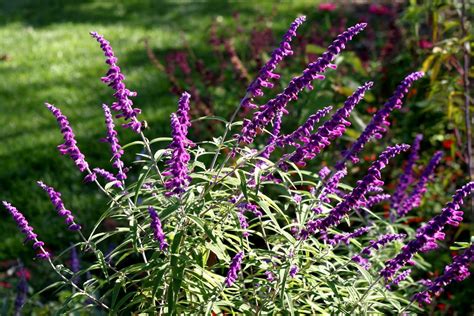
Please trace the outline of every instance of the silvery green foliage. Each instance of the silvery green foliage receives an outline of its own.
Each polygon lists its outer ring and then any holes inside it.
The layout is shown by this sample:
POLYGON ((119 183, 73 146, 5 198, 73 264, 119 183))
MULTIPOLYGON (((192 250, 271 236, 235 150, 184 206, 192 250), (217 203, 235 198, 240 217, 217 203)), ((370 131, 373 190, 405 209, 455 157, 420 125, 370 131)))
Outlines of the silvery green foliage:
MULTIPOLYGON (((394 156, 408 149, 408 145, 393 145, 382 153, 353 189, 343 184, 345 173, 333 180, 339 168, 318 172, 323 166, 305 167, 291 162, 292 152, 305 151, 295 162, 314 158, 314 149, 323 150, 351 124, 346 119, 352 109, 363 97, 353 99, 318 128, 305 126, 301 137, 277 150, 275 144, 286 136, 278 135, 286 104, 303 91, 300 83, 310 87, 312 80, 323 79, 319 73, 336 66, 329 63, 365 25, 359 24, 337 38, 322 59, 308 66, 306 73, 290 82, 291 95, 278 96, 255 111, 253 121, 244 122, 213 117, 225 130, 225 134, 212 140, 200 141, 193 139, 192 128, 188 112, 192 102, 185 93, 179 102, 178 111, 172 114, 172 137, 146 138, 136 118, 139 111, 132 108, 128 98, 136 95, 125 88, 124 79, 109 43, 96 33, 112 68, 103 80, 114 88, 117 101, 112 107, 141 138, 121 148, 114 136, 111 142, 115 161, 122 150, 140 152, 132 168, 139 171, 135 177, 104 176, 85 162, 81 165, 88 181, 93 182, 109 201, 109 208, 104 210, 95 227, 84 227, 77 232, 82 241, 73 246, 82 251, 81 258, 94 258, 81 263, 82 270, 74 272, 68 270, 60 263, 66 260, 69 250, 47 261, 62 279, 56 287, 72 287, 71 295, 58 312, 78 311, 117 314, 145 313, 152 314, 184 314, 213 315, 225 313, 265 315, 270 314, 382 314, 421 310, 413 304, 413 294, 422 288, 413 281, 407 266, 400 267, 401 275, 384 281, 380 275, 385 263, 397 255, 405 241, 415 238, 415 232, 400 220, 392 223, 372 204, 384 200, 376 197, 383 191, 382 170, 394 156), (112 220, 117 225, 111 230, 102 230, 104 220, 112 220), (269 138, 272 142, 257 142, 254 137, 269 138), (364 264, 356 260, 362 252, 364 264), (241 137, 226 137, 239 132, 241 137), (335 183, 329 191, 327 183, 335 183)), ((385 130, 388 109, 370 126, 381 135, 385 130)), ((404 85, 389 103, 398 108, 407 89, 404 85)), ((416 268, 427 266, 417 252, 413 258, 416 268)), ((113 134, 114 125, 108 115, 108 133, 113 134)), ((369 130, 359 142, 366 143, 372 135, 369 130)), ((351 151, 351 161, 355 162, 358 151, 351 151)), ((247 94, 243 100, 253 102, 247 94)))

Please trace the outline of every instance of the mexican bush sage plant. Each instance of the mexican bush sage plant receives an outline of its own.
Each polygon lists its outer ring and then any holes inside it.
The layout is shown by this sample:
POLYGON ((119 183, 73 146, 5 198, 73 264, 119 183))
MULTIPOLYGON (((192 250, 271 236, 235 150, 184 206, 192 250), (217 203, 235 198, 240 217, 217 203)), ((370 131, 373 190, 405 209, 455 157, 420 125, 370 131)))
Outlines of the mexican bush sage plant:
POLYGON ((300 16, 291 25, 280 44, 251 83, 230 120, 225 122, 223 136, 209 141, 196 138, 190 114, 193 104, 190 94, 185 92, 178 101, 177 112, 170 114, 171 137, 148 139, 144 134, 144 124, 137 119, 141 109, 135 108, 131 99, 136 93, 129 90, 111 45, 101 34, 91 32, 104 52, 109 69, 102 81, 113 89, 112 106, 102 105, 105 116, 105 142, 110 145, 112 168, 108 170, 91 166, 76 141, 72 127, 66 116, 55 105, 46 105, 58 122, 65 142, 58 147, 61 154, 70 156, 88 184, 96 186, 109 203, 94 228, 79 224, 82 210, 75 217, 67 210, 59 192, 41 181, 37 184, 47 193, 58 215, 64 217, 68 229, 77 234, 77 241, 69 251, 50 253, 20 211, 8 202, 2 202, 41 259, 45 259, 61 280, 54 286, 73 288, 60 312, 84 310, 88 313, 103 311, 110 314, 195 314, 200 315, 249 314, 384 314, 422 311, 424 305, 447 284, 467 277, 472 255, 472 246, 454 258, 441 277, 421 284, 413 281, 414 272, 424 266, 422 253, 437 248, 437 241, 443 239, 446 225, 458 226, 463 219, 462 202, 474 191, 474 182, 460 188, 439 215, 414 230, 398 220, 414 206, 422 206, 422 198, 442 154, 437 152, 417 182, 414 178, 413 167, 417 160, 422 135, 417 136, 411 149, 407 144, 390 144, 368 168, 352 188, 344 184, 344 177, 352 176, 352 165, 358 163, 359 155, 369 141, 381 138, 387 132, 391 112, 401 107, 410 87, 424 75, 416 71, 403 79, 393 95, 379 110, 353 145, 337 158, 320 165, 315 159, 347 130, 353 108, 363 106, 364 95, 373 83, 367 82, 354 91, 342 105, 313 110, 306 122, 284 136, 281 131, 291 101, 296 101, 305 88, 312 89, 314 80, 324 80, 324 72, 336 68, 335 59, 366 26, 364 22, 351 27, 337 37, 324 53, 297 76, 275 97, 264 100, 265 89, 273 88, 280 77, 275 71, 282 59, 292 54, 291 41, 305 18, 300 16), (403 156, 410 151, 400 185, 392 195, 385 187, 383 171, 388 165, 397 166, 396 156, 403 156), (115 120, 122 120, 122 126, 137 133, 140 139, 122 147, 117 136, 115 120), (140 154, 134 164, 132 174, 122 158, 125 149, 136 148, 140 154), (388 200, 392 208, 390 220, 384 218, 376 205, 388 200), (102 228, 101 223, 110 217, 117 225, 110 231, 102 228), (63 263, 68 253, 72 254, 71 270, 65 269, 63 263), (235 122, 241 108, 246 108, 247 118, 235 122), (406 192, 413 183, 412 193, 406 192))

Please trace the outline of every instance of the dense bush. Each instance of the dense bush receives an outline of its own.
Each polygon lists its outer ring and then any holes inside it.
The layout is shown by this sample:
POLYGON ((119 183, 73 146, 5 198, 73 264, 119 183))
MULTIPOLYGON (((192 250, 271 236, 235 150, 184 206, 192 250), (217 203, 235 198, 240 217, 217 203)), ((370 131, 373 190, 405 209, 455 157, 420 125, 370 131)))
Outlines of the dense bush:
MULTIPOLYGON (((297 99, 304 89, 312 89, 313 80, 323 80, 327 69, 336 69, 335 58, 353 37, 365 28, 365 23, 358 24, 341 33, 321 56, 309 64, 302 74, 293 78, 282 92, 259 105, 265 89, 272 88, 279 76, 274 71, 283 58, 293 54, 290 44, 304 18, 300 16, 292 25, 248 89, 229 121, 216 117, 202 118, 225 126, 223 136, 194 143, 189 137, 188 129, 194 127, 190 119, 190 94, 182 92, 176 112, 171 115, 172 136, 148 140, 143 133, 147 123, 138 121, 140 110, 133 107, 132 98, 137 94, 126 88, 123 75, 110 45, 100 34, 92 33, 103 49, 109 69, 102 81, 113 89, 115 101, 110 108, 104 105, 107 133, 105 141, 111 145, 114 172, 90 167, 78 146, 67 117, 54 105, 45 104, 57 120, 65 141, 58 147, 61 154, 70 156, 88 183, 93 181, 109 201, 110 207, 102 213, 100 221, 92 228, 82 228, 55 189, 42 182, 37 183, 49 196, 59 215, 64 217, 68 228, 83 240, 61 254, 53 255, 20 212, 7 201, 4 205, 38 253, 38 258, 46 260, 61 279, 46 289, 61 288, 61 306, 55 312, 83 310, 106 311, 112 313, 150 312, 175 314, 186 313, 211 314, 227 312, 260 314, 278 312, 321 314, 326 313, 402 313, 406 311, 418 311, 448 284, 466 278, 473 255, 473 245, 460 244, 465 251, 459 254, 437 279, 414 282, 409 265, 427 269, 421 253, 437 248, 437 240, 443 240, 445 225, 457 226, 462 220, 461 204, 474 188, 472 181, 459 189, 441 213, 415 231, 405 224, 407 212, 419 205, 427 184, 442 156, 438 151, 417 180, 413 175, 413 167, 417 160, 421 136, 416 137, 396 193, 391 196, 384 193, 381 171, 398 155, 409 150, 410 145, 390 145, 372 162, 365 175, 351 187, 341 182, 348 171, 347 167, 358 163, 361 150, 369 140, 382 138, 389 126, 388 118, 392 111, 402 106, 402 101, 412 84, 423 76, 419 71, 408 75, 380 110, 376 112, 357 140, 342 154, 320 164, 318 169, 306 168, 307 164, 347 130, 350 113, 373 85, 370 81, 352 92, 340 109, 326 107, 309 116, 306 122, 289 134, 281 133, 282 119, 288 113, 287 104, 297 99), (137 133, 141 139, 123 147, 119 145, 111 110, 126 121, 123 126, 137 133), (136 164, 141 170, 137 179, 128 179, 127 170, 121 159, 124 149, 138 147, 136 164), (374 205, 388 199, 392 207, 388 217, 374 205), (251 119, 236 120, 242 109, 252 114, 251 119), (333 115, 315 129, 316 124, 332 111, 333 115), (63 265, 64 258, 71 256, 70 270, 63 265), (109 230, 101 229, 103 221, 109 221, 109 230)), ((18 265, 19 293, 10 310, 22 308, 27 287, 25 269, 18 265)), ((46 308, 28 304, 28 309, 46 308)))

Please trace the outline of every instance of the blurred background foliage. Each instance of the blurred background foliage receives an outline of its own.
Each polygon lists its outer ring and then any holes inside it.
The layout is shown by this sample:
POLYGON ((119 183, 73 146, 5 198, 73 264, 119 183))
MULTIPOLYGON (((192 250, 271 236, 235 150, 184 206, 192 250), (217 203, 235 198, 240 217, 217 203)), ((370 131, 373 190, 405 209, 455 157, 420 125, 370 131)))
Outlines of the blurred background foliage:
MULTIPOLYGON (((246 87, 266 60, 293 19, 302 13, 308 17, 293 45, 295 54, 284 62, 279 70, 283 77, 269 95, 278 92, 311 61, 321 54, 335 36, 349 26, 362 21, 369 23, 366 31, 354 40, 336 61, 339 69, 328 72, 327 79, 316 83, 315 88, 290 105, 290 115, 284 118, 284 131, 290 132, 309 115, 328 104, 339 106, 356 87, 369 80, 376 82, 374 87, 352 115, 353 125, 339 142, 329 148, 311 168, 317 168, 326 161, 331 162, 359 135, 374 112, 388 99, 399 81, 410 72, 422 70, 428 74, 410 93, 402 109, 393 114, 391 130, 383 140, 371 143, 364 151, 361 164, 350 168, 356 180, 386 144, 398 142, 411 143, 416 133, 423 133, 422 157, 417 168, 419 174, 435 150, 443 150, 445 155, 421 207, 413 211, 409 220, 415 227, 439 211, 456 187, 469 179, 465 116, 464 75, 464 44, 471 58, 473 5, 466 4, 464 33, 461 26, 461 1, 355 2, 280 1, 243 2, 207 1, 195 2, 130 0, 126 1, 72 0, 53 1, 0 1, 0 199, 10 201, 23 211, 40 236, 47 241, 53 252, 65 248, 72 239, 53 210, 47 197, 35 184, 35 180, 43 180, 61 191, 66 205, 76 213, 87 230, 100 215, 105 202, 91 186, 83 184, 81 176, 70 160, 60 156, 55 147, 61 142, 61 136, 54 119, 42 104, 46 101, 56 105, 68 116, 76 133, 79 145, 92 166, 108 166, 109 148, 98 140, 105 135, 101 103, 112 103, 111 91, 99 81, 106 68, 101 50, 88 33, 93 30, 103 34, 112 44, 130 89, 138 92, 135 102, 149 126, 148 137, 169 135, 169 114, 175 109, 178 96, 185 89, 193 95, 193 119, 206 115, 228 117, 244 95, 246 87)), ((28 247, 21 247, 22 238, 5 212, 0 223, 0 251, 1 269, 5 269, 19 257, 34 271, 42 269, 27 263, 32 256, 28 247)), ((192 125, 191 138, 197 141, 221 134, 222 127, 211 121, 199 121, 192 125)), ((448 311, 453 306, 470 303, 472 291, 451 297, 449 293, 433 305, 433 309, 448 311)), ((467 241, 472 230, 472 216, 458 229, 449 232, 451 240, 467 241)), ((404 162, 400 161, 386 174, 389 192, 395 187, 404 162)), ((435 271, 451 260, 448 256, 431 258, 435 271)), ((135 134, 118 131, 123 144, 135 140, 135 134)), ((0 288, 16 283, 2 272, 0 288)), ((124 158, 133 166, 134 152, 129 150, 124 158)), ((466 73, 473 80, 473 66, 466 73)))

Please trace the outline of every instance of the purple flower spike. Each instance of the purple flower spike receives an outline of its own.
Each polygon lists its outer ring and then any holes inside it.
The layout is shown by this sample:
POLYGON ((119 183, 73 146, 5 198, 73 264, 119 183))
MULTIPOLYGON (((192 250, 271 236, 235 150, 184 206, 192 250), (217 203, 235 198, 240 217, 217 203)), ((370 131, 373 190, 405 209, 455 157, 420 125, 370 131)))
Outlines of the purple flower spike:
POLYGON ((460 282, 465 279, 470 275, 469 268, 472 261, 474 261, 474 244, 473 244, 461 254, 454 257, 453 262, 445 267, 444 274, 440 276, 433 281, 427 281, 427 287, 425 290, 414 295, 414 299, 419 302, 420 306, 423 303, 430 304, 432 295, 439 295, 443 291, 446 286, 454 281, 460 282))
POLYGON ((383 235, 376 240, 371 240, 370 245, 366 247, 362 250, 360 254, 353 256, 352 260, 360 265, 366 269, 370 268, 371 264, 369 262, 368 258, 363 257, 370 257, 372 253, 372 250, 377 250, 389 243, 396 240, 403 240, 407 236, 404 234, 387 234, 383 235))
POLYGON ((257 209, 257 207, 256 205, 249 202, 242 202, 237 205, 238 210, 243 213, 246 212, 250 212, 254 214, 255 216, 260 217, 263 215, 261 211, 257 209))
POLYGON ((125 180, 127 177, 125 171, 124 164, 121 158, 124 152, 119 143, 112 116, 109 107, 104 104, 102 106, 104 111, 106 127, 107 129, 107 137, 102 141, 109 143, 111 147, 112 155, 113 167, 118 168, 117 179, 121 181, 125 180))
POLYGON ((258 75, 250 85, 247 90, 247 97, 242 102, 243 107, 255 108, 256 106, 251 103, 253 97, 258 96, 263 96, 262 88, 273 88, 273 83, 269 80, 274 79, 279 79, 281 76, 273 72, 278 65, 285 57, 293 54, 290 44, 292 40, 296 35, 297 28, 306 20, 306 16, 300 16, 294 20, 289 29, 285 34, 278 48, 274 50, 268 62, 263 66, 258 75))
POLYGON ((351 239, 359 237, 368 232, 371 228, 372 227, 368 226, 366 227, 359 228, 354 231, 355 232, 349 233, 337 234, 332 237, 332 238, 328 240, 329 244, 333 245, 334 246, 344 243, 347 245, 349 244, 350 240, 351 239))
POLYGON ((94 168, 92 173, 85 177, 84 180, 86 182, 92 182, 96 180, 98 175, 103 178, 108 182, 113 182, 115 186, 119 188, 123 188, 123 186, 122 181, 118 180, 113 174, 103 169, 99 168, 94 168))
POLYGON ((327 67, 331 66, 334 59, 345 47, 346 43, 366 27, 366 23, 361 23, 349 28, 349 29, 338 36, 334 42, 330 45, 325 53, 313 63, 310 63, 300 76, 293 78, 284 91, 259 108, 259 111, 255 112, 252 120, 244 120, 243 126, 240 134, 236 135, 238 142, 248 144, 252 143, 257 133, 257 130, 263 128, 271 122, 277 113, 281 111, 285 114, 287 113, 285 108, 291 100, 296 100, 300 92, 305 88, 312 89, 311 83, 317 79, 321 80, 325 77, 320 74, 325 71, 327 67))
POLYGON ((151 222, 150 227, 151 227, 153 231, 154 239, 159 242, 161 252, 162 251, 163 251, 169 246, 167 242, 166 241, 166 237, 163 231, 160 219, 159 218, 157 213, 153 207, 149 206, 148 208, 149 214, 151 218, 151 222))
POLYGON ((364 207, 368 209, 369 209, 378 204, 384 201, 389 199, 391 196, 388 194, 376 194, 378 195, 371 196, 365 199, 365 197, 363 200, 359 201, 358 206, 360 207, 364 207))
POLYGON ((330 170, 327 166, 323 167, 319 172, 319 176, 321 180, 323 180, 329 175, 331 171, 330 170))
POLYGON ((71 212, 71 211, 66 209, 62 200, 61 199, 61 193, 57 192, 53 187, 48 186, 41 181, 37 181, 37 183, 48 195, 53 205, 60 216, 64 217, 69 230, 76 231, 81 229, 81 226, 74 221, 74 217, 71 212))
POLYGON ((314 125, 319 122, 321 118, 325 116, 332 110, 332 106, 328 106, 318 111, 307 119, 307 121, 292 133, 288 135, 281 136, 277 141, 277 145, 280 147, 283 147, 287 145, 290 145, 299 147, 298 141, 305 144, 309 142, 309 137, 314 128, 314 125))
POLYGON ((265 271, 264 274, 265 274, 267 279, 269 282, 273 282, 275 280, 275 276, 273 272, 269 271, 265 271))
POLYGON ((163 174, 165 176, 171 176, 165 183, 165 188, 169 191, 165 194, 168 196, 176 195, 178 196, 184 193, 191 180, 188 174, 188 163, 190 159, 190 155, 185 149, 195 145, 187 138, 188 128, 191 124, 189 118, 189 103, 190 95, 184 91, 178 103, 178 111, 171 114, 171 123, 173 142, 168 146, 171 150, 171 157, 167 163, 167 168, 163 174))
MULTIPOLYGON (((326 121, 323 125, 319 127, 317 132, 309 137, 309 141, 302 146, 298 147, 294 153, 290 155, 289 160, 300 165, 305 165, 304 160, 308 160, 312 159, 331 143, 330 142, 343 134, 348 126, 352 125, 347 119, 354 108, 362 99, 366 91, 372 87, 373 83, 372 82, 368 82, 357 89, 344 103, 343 107, 337 110, 330 120, 326 121)), ((342 168, 337 169, 341 170, 342 168)))
POLYGON ((323 219, 311 220, 307 222, 305 229, 300 233, 300 238, 305 239, 311 234, 315 233, 317 230, 325 232, 329 227, 338 225, 344 216, 352 209, 357 206, 358 201, 364 196, 370 187, 384 183, 380 180, 381 176, 381 171, 388 163, 390 159, 402 152, 408 150, 411 146, 403 144, 404 145, 396 145, 393 147, 388 147, 370 167, 362 180, 358 181, 356 186, 351 193, 346 195, 346 197, 331 210, 328 216, 323 219))
POLYGON ((241 264, 244 256, 244 252, 238 252, 234 257, 230 265, 228 273, 225 280, 225 285, 226 287, 230 287, 234 284, 238 277, 238 272, 239 272, 241 268, 241 264))
POLYGON ((44 247, 44 242, 38 240, 37 238, 38 236, 34 232, 32 227, 31 227, 26 219, 20 211, 16 209, 13 205, 3 200, 3 205, 9 212, 17 224, 21 231, 26 237, 24 242, 30 241, 34 241, 33 249, 38 249, 38 247, 40 251, 37 255, 38 258, 46 260, 50 258, 51 254, 45 250, 44 251, 43 245, 44 247))
POLYGON ((423 196, 426 191, 427 184, 432 177, 434 173, 436 167, 440 161, 443 156, 443 152, 437 151, 426 167, 421 176, 418 182, 415 186, 409 197, 405 198, 399 207, 398 212, 398 216, 401 217, 405 216, 412 209, 417 207, 421 204, 421 200, 423 196))
POLYGON ((291 267, 289 271, 289 275, 291 278, 295 278, 295 277, 299 270, 298 266, 294 265, 292 266, 291 267))
POLYGON ((245 216, 243 212, 237 212, 237 214, 240 226, 242 230, 244 230, 243 234, 241 234, 245 237, 247 237, 249 236, 249 232, 245 231, 249 226, 248 221, 247 223, 247 219, 245 216))
POLYGON ((391 283, 386 285, 386 288, 389 290, 391 290, 392 286, 398 286, 398 284, 409 276, 411 272, 411 269, 408 269, 399 274, 391 283))
POLYGON ((463 203, 463 199, 469 195, 471 195, 474 190, 474 182, 469 182, 455 192, 451 202, 448 202, 439 215, 438 215, 433 218, 425 225, 419 228, 416 233, 416 238, 412 240, 402 248, 399 254, 394 258, 385 262, 385 268, 381 270, 380 274, 387 280, 391 280, 398 270, 410 262, 415 254, 421 251, 432 249, 436 246, 436 239, 440 240, 444 239, 444 234, 442 231, 447 224, 454 226, 458 226, 463 219, 463 213, 460 209, 460 207, 463 203))
MULTIPOLYGON (((260 155, 260 157, 267 159, 270 157, 271 153, 275 150, 277 141, 280 133, 282 117, 283 113, 279 112, 275 117, 273 124, 273 130, 267 142, 267 144, 264 150, 260 155)), ((257 165, 261 166, 265 164, 261 161, 257 161, 257 165)))
POLYGON ((402 100, 404 96, 408 91, 413 82, 421 78, 425 74, 421 72, 416 72, 407 76, 399 85, 393 95, 375 115, 357 140, 352 146, 344 155, 342 159, 336 164, 336 169, 342 168, 345 164, 347 160, 351 160, 354 164, 360 160, 356 157, 369 140, 373 137, 378 139, 382 137, 382 134, 386 132, 386 127, 391 124, 387 121, 388 117, 393 110, 401 108, 402 104, 402 100))
POLYGON ((78 148, 73 131, 66 116, 62 114, 60 110, 51 104, 45 103, 46 106, 56 118, 61 130, 65 143, 58 146, 59 152, 63 155, 69 155, 74 161, 76 165, 81 172, 85 171, 89 166, 85 159, 85 157, 78 148))
POLYGON ((413 168, 416 162, 419 158, 419 154, 420 144, 423 138, 423 134, 418 134, 415 139, 412 145, 408 161, 405 167, 404 172, 400 178, 398 185, 395 192, 392 196, 390 200, 391 207, 393 211, 398 213, 399 208, 401 203, 407 196, 406 191, 409 185, 414 182, 413 173, 413 168))
POLYGON ((328 180, 321 193, 319 197, 321 201, 325 203, 329 203, 330 201, 328 195, 336 193, 339 183, 342 179, 344 177, 347 175, 347 170, 348 169, 344 168, 343 169, 338 171, 328 180))
POLYGON ((111 107, 113 111, 120 112, 115 116, 118 118, 123 117, 126 121, 131 120, 122 126, 126 128, 130 128, 137 133, 141 133, 142 124, 137 120, 137 115, 141 113, 141 110, 137 108, 133 108, 133 101, 128 97, 133 97, 137 95, 137 93, 133 92, 126 88, 124 81, 125 77, 122 73, 120 67, 116 64, 118 60, 115 56, 112 48, 107 40, 101 35, 96 32, 91 32, 90 35, 98 41, 106 57, 106 62, 110 67, 105 77, 101 78, 102 82, 106 83, 115 91, 114 96, 116 100, 111 107))

